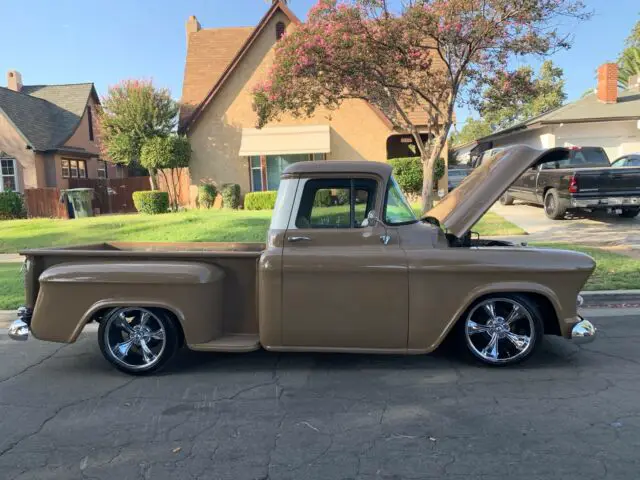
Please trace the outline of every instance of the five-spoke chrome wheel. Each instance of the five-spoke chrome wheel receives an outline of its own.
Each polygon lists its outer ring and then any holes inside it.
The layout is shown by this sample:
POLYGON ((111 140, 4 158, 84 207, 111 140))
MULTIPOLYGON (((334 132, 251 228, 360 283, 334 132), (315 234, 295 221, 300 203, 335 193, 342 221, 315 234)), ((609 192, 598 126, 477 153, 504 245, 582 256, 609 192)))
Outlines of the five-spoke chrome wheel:
POLYGON ((518 297, 503 296, 487 298, 475 304, 469 311, 464 320, 464 336, 466 344, 471 353, 484 363, 494 365, 514 363, 522 360, 531 354, 541 334, 540 328, 541 322, 532 306, 525 300, 518 297))
POLYGON ((101 349, 105 357, 118 368, 128 373, 146 373, 157 369, 172 356, 177 347, 175 331, 175 326, 171 319, 163 312, 141 307, 123 307, 112 310, 101 322, 99 334, 99 341, 101 349))

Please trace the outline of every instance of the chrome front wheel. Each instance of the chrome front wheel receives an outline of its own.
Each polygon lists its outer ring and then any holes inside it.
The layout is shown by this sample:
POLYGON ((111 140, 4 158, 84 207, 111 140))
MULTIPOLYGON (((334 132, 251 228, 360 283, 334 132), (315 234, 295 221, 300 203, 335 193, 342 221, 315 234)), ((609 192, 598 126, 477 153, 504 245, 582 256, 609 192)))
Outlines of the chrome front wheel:
POLYGON ((133 374, 142 374, 154 371, 164 365, 174 354, 178 347, 178 337, 175 324, 170 316, 166 312, 140 307, 123 307, 112 310, 101 323, 98 336, 101 350, 106 359, 121 371, 133 374))
POLYGON ((463 332, 466 346, 475 358, 488 365, 507 365, 519 362, 530 356, 541 339, 543 332, 542 321, 535 306, 523 296, 504 296, 487 298, 477 303, 469 310, 464 319, 463 332))

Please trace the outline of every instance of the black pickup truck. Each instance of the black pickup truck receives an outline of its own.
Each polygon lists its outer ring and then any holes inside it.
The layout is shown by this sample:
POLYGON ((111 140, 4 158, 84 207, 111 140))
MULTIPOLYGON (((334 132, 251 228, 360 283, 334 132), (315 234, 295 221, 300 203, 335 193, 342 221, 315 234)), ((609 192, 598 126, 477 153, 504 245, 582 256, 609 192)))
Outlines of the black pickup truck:
POLYGON ((618 168, 612 167, 605 151, 599 147, 574 147, 569 150, 568 158, 543 164, 527 171, 518 179, 500 199, 502 205, 511 205, 515 199, 529 203, 543 205, 546 216, 555 220, 564 218, 567 211, 576 210, 604 210, 626 218, 632 218, 640 214, 640 168, 618 168))

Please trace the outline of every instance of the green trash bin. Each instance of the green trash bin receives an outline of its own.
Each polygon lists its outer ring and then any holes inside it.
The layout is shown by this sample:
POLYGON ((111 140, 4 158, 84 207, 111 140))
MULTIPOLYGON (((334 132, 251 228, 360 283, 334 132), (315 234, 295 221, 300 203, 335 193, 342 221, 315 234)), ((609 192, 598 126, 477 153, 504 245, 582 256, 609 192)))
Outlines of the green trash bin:
POLYGON ((72 207, 73 213, 73 218, 79 218, 92 217, 93 213, 92 202, 94 194, 94 189, 90 188, 77 188, 73 189, 69 189, 65 190, 68 200, 72 207))

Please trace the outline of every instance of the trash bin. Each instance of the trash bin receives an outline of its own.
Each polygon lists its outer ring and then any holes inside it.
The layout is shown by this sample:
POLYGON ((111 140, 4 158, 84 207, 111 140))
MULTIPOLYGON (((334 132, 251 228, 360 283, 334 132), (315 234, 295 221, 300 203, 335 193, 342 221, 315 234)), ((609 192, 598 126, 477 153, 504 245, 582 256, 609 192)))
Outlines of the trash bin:
POLYGON ((92 202, 94 194, 94 189, 90 188, 76 188, 74 189, 68 189, 64 191, 73 209, 73 218, 81 218, 93 216, 92 202))

